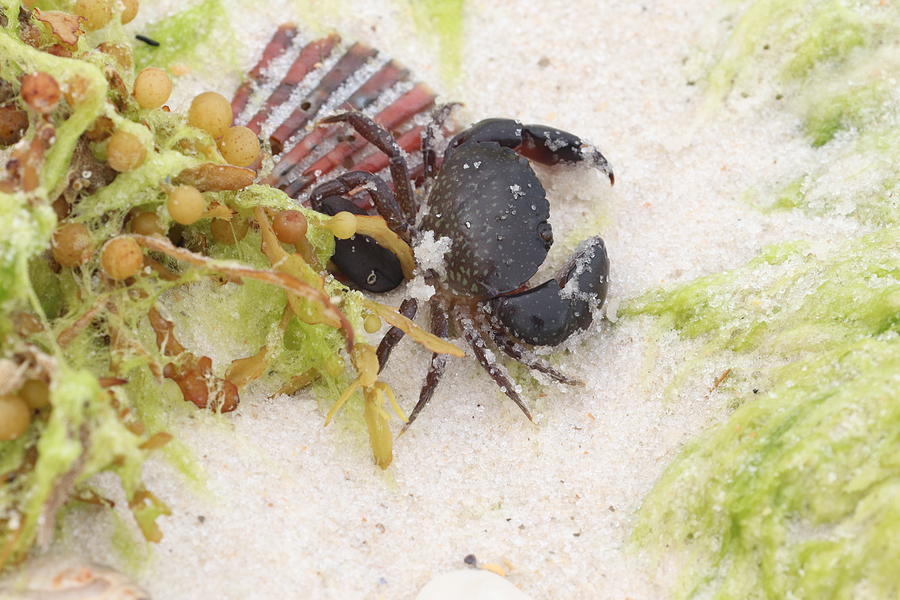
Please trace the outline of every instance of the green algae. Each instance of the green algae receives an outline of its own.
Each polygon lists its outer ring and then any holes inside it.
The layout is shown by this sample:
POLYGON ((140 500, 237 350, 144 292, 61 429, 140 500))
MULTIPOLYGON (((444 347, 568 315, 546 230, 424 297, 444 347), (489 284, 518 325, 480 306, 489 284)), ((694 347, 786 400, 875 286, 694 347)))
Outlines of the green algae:
POLYGON ((668 291, 656 291, 630 302, 620 311, 624 316, 655 315, 685 336, 706 342, 701 353, 731 351, 760 361, 753 383, 762 393, 736 397, 737 409, 725 422, 698 437, 684 448, 643 503, 634 535, 640 544, 677 555, 686 566, 676 587, 676 597, 751 598, 818 597, 896 597, 900 584, 896 569, 900 551, 893 542, 900 534, 900 380, 900 228, 888 228, 842 244, 827 256, 817 256, 802 244, 777 246, 740 269, 712 275, 668 291))
POLYGON ((764 397, 746 402, 726 422, 684 449, 643 504, 635 534, 639 539, 688 557, 685 563, 691 565, 682 576, 678 597, 750 598, 819 597, 827 590, 835 598, 863 597, 862 590, 872 590, 872 597, 896 597, 900 581, 895 570, 900 553, 892 542, 900 532, 897 493, 900 489, 900 462, 898 456, 900 421, 896 374, 900 369, 900 345, 895 337, 845 344, 812 360, 799 362, 773 375, 773 385, 764 397))
POLYGON ((774 199, 770 204, 760 201, 750 202, 754 206, 766 212, 799 209, 812 216, 847 215, 865 224, 878 227, 895 226, 900 222, 900 181, 894 164, 900 164, 900 127, 891 130, 882 132, 865 132, 840 148, 832 160, 815 166, 774 192, 774 199))
MULTIPOLYGON (((868 31, 862 20, 841 1, 817 5, 808 19, 808 27, 797 41, 791 57, 783 67, 783 74, 786 79, 802 79, 809 75, 822 62, 838 62, 846 60, 852 51, 866 43, 868 31)), ((804 8, 812 6, 808 3, 801 3, 804 8)))
POLYGON ((781 105, 800 119, 802 132, 814 148, 829 147, 830 155, 774 192, 775 202, 764 209, 801 210, 815 216, 848 213, 866 225, 891 226, 898 224, 900 187, 896 174, 900 169, 900 89, 895 83, 900 77, 900 7, 895 3, 855 3, 844 0, 756 0, 738 3, 734 28, 718 52, 718 58, 708 74, 709 106, 716 106, 731 93, 758 98, 761 90, 777 93, 781 105))
POLYGON ((807 177, 803 176, 796 179, 788 184, 777 193, 775 201, 767 208, 773 210, 777 210, 798 208, 806 205, 804 189, 807 183, 807 177))
MULTIPOLYGON (((135 368, 130 373, 128 383, 125 387, 125 391, 140 420, 150 432, 168 432, 173 430, 173 426, 190 418, 193 409, 182 400, 181 394, 173 382, 167 381, 162 384, 145 368, 135 368)), ((176 437, 158 450, 169 464, 182 474, 185 482, 198 494, 206 491, 206 475, 198 459, 187 446, 176 437)))
POLYGON ((117 513, 111 510, 110 515, 112 522, 112 532, 110 539, 112 547, 129 573, 140 574, 148 569, 152 555, 152 547, 147 541, 135 533, 133 526, 117 513))
MULTIPOLYGON (((88 92, 80 105, 56 130, 54 143, 48 152, 40 177, 41 188, 46 191, 55 189, 66 172, 79 137, 101 112, 107 90, 107 84, 98 69, 81 61, 49 55, 22 43, 17 39, 11 23, 0 34, 0 77, 9 80, 17 80, 22 73, 40 70, 55 73, 59 79, 64 81, 77 76, 89 82, 88 92)), ((8 301, 32 296, 26 283, 28 279, 28 259, 48 246, 52 229, 55 225, 55 217, 49 205, 34 206, 23 193, 8 194, 0 192, 0 221, 9 225, 5 234, 0 240, 0 308, 8 301)), ((8 14, 18 10, 18 2, 4 2, 0 7, 8 14)))
POLYGON ((830 142, 841 130, 865 128, 869 116, 877 111, 882 104, 889 101, 891 95, 884 82, 879 81, 853 87, 844 92, 837 93, 829 98, 827 102, 812 104, 806 114, 804 128, 813 146, 818 147, 830 142))
POLYGON ((226 11, 221 0, 206 0, 148 26, 143 33, 161 44, 157 47, 148 45, 136 46, 134 54, 136 65, 140 68, 151 66, 169 67, 175 64, 191 65, 213 59, 217 68, 230 67, 237 69, 235 46, 237 42, 226 11))
MULTIPOLYGON (((272 372, 286 379, 308 368, 328 371, 344 346, 344 338, 330 327, 305 324, 294 332, 293 347, 286 348, 279 323, 286 305, 285 293, 254 281, 230 286, 226 303, 204 287, 213 269, 186 268, 160 254, 153 257, 170 271, 168 280, 146 271, 127 286, 112 284, 99 276, 99 251, 78 269, 51 267, 48 257, 51 233, 58 223, 51 202, 64 192, 79 160, 104 160, 103 143, 90 143, 81 135, 100 117, 109 118, 115 128, 135 134, 145 146, 146 158, 139 168, 120 174, 91 194, 80 192, 66 221, 86 224, 96 247, 120 232, 132 209, 155 211, 164 228, 172 224, 164 207, 166 187, 183 169, 222 158, 212 149, 203 157, 197 149, 214 148, 207 134, 186 125, 183 115, 139 109, 130 97, 117 98, 103 75, 113 68, 125 83, 133 81, 134 70, 121 69, 92 45, 100 41, 124 42, 122 29, 118 24, 81 39, 74 58, 55 57, 18 40, 18 19, 8 19, 0 34, 0 75, 15 91, 20 74, 42 69, 62 83, 77 77, 86 82, 87 92, 74 109, 59 110, 49 117, 56 133, 42 165, 38 189, 0 192, 0 218, 7 226, 0 238, 0 358, 8 364, 24 354, 48 365, 45 375, 51 382, 50 409, 35 416, 28 431, 17 439, 0 443, 0 569, 23 559, 39 535, 50 535, 55 516, 79 492, 90 493, 90 477, 106 470, 118 475, 136 526, 117 520, 116 541, 135 535, 157 542, 162 534, 155 521, 170 509, 145 488, 140 471, 161 433, 177 430, 192 410, 174 383, 160 379, 161 366, 173 361, 162 354, 146 315, 157 303, 181 315, 194 316, 206 326, 209 343, 255 350, 265 342, 272 372), (29 315, 40 327, 31 333, 13 326, 13 315, 29 315), (100 378, 115 376, 114 388, 105 388, 100 378), (305 345, 297 346, 297 332, 305 335, 305 345)), ((205 2, 151 27, 151 34, 169 42, 166 51, 151 55, 146 48, 137 48, 138 66, 161 59, 173 60, 178 52, 200 52, 211 37, 193 35, 198 24, 212 25, 225 16, 220 2, 205 2)), ((212 242, 207 222, 184 229, 184 242, 214 258, 227 258, 252 267, 270 269, 255 232, 233 247, 212 242)), ((209 192, 206 199, 232 207, 247 219, 255 207, 292 208, 294 203, 281 192, 260 185, 237 192, 209 192)), ((194 456, 176 439, 159 450, 195 490, 202 492, 204 475, 194 456)), ((324 290, 335 298, 357 332, 362 332, 363 308, 358 294, 349 293, 337 282, 328 281, 324 290)), ((311 218, 308 237, 321 264, 331 255, 334 242, 329 232, 311 218)), ((332 392, 344 382, 345 374, 334 369, 322 379, 332 392)), ((18 14, 19 2, 0 0, 3 15, 18 14)), ((150 555, 144 551, 124 555, 131 567, 150 555)), ((25 144, 36 134, 33 127, 26 132, 25 144)), ((223 375, 227 364, 219 364, 216 372, 223 375)))
MULTIPOLYGON (((874 6, 866 6, 841 0, 814 2, 810 0, 752 0, 738 3, 733 28, 718 52, 718 58, 709 70, 708 85, 713 98, 720 99, 733 91, 752 93, 761 80, 777 72, 785 85, 800 84, 807 86, 821 83, 844 71, 854 70, 859 61, 893 46, 897 41, 900 9, 890 3, 874 6)), ((872 73, 867 77, 880 77, 884 74, 872 73)), ((891 61, 886 61, 886 66, 892 67, 891 61)), ((802 89, 799 95, 808 95, 802 89)))
POLYGON ((417 29, 431 37, 436 43, 442 72, 447 81, 452 82, 458 79, 461 71, 463 48, 464 20, 464 0, 406 0, 412 13, 417 29))
POLYGON ((763 347, 771 354, 783 348, 787 358, 800 349, 792 342, 796 326, 810 332, 810 327, 821 324, 822 330, 811 339, 807 350, 816 351, 820 342, 840 342, 852 338, 877 335, 896 326, 898 303, 896 280, 900 275, 900 228, 889 228, 846 243, 832 256, 821 258, 809 251, 804 242, 792 242, 769 247, 743 268, 707 276, 672 290, 657 290, 630 302, 619 310, 624 316, 646 314, 665 317, 672 326, 688 337, 709 336, 715 345, 734 351, 750 351, 763 347), (770 278, 761 286, 762 277, 770 278), (784 306, 795 306, 792 312, 784 306))
MULTIPOLYGON (((82 134, 104 110, 108 88, 105 78, 97 67, 85 61, 47 54, 20 42, 15 36, 6 31, 0 34, 0 76, 9 81, 17 80, 24 73, 42 71, 54 74, 59 81, 67 82, 78 76, 88 83, 82 100, 71 114, 56 128, 54 141, 48 152, 40 175, 42 187, 49 191, 56 189, 69 167, 76 143, 82 134)), ((13 11, 11 6, 7 12, 13 11)))
POLYGON ((103 400, 106 396, 93 374, 60 366, 51 389, 52 410, 47 420, 35 425, 33 435, 37 434, 35 463, 32 468, 19 474, 13 481, 0 488, 0 507, 16 506, 22 520, 14 536, 8 540, 8 551, 14 556, 29 546, 42 522, 52 523, 53 514, 64 502, 68 493, 78 485, 100 471, 111 470, 118 475, 128 496, 141 488, 140 467, 146 452, 139 447, 143 437, 133 434, 120 420, 111 404, 103 400))
POLYGON ((158 185, 162 181, 177 174, 183 169, 196 165, 199 161, 195 158, 173 151, 151 153, 140 167, 131 171, 117 176, 115 180, 92 196, 75 210, 75 221, 92 223, 92 228, 98 235, 105 236, 121 228, 127 211, 136 206, 144 206, 161 205, 165 198, 158 185))

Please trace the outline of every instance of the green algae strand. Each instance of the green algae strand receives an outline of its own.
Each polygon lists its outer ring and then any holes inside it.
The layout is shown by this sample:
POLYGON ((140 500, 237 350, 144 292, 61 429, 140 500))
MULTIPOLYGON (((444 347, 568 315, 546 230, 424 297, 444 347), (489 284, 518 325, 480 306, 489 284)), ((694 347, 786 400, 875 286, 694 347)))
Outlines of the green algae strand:
POLYGON ((900 579, 896 566, 900 558, 900 487, 900 229, 890 228, 845 243, 823 258, 803 247, 780 247, 736 270, 710 276, 668 291, 653 292, 623 307, 622 315, 655 315, 688 337, 704 340, 712 353, 728 350, 757 359, 760 375, 753 381, 760 393, 740 397, 736 411, 723 423, 700 435, 683 449, 642 504, 634 536, 641 545, 676 556, 683 566, 675 591, 678 598, 820 598, 897 597, 900 579))

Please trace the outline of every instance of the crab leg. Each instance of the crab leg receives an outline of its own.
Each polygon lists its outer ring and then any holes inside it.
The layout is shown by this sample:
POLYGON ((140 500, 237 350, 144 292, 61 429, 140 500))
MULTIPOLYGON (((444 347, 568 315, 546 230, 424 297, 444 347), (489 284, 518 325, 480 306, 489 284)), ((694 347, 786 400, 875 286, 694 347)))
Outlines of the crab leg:
POLYGON ((346 122, 356 130, 360 135, 387 155, 390 161, 390 171, 396 197, 403 212, 406 223, 410 226, 414 224, 415 212, 414 197, 407 165, 401 148, 390 132, 361 112, 347 112, 325 118, 320 122, 329 123, 346 122))
MULTIPOLYGON (((418 401, 401 429, 401 434, 405 432, 428 402, 430 401, 437 386, 444 373, 448 358, 442 354, 433 353, 425 380, 421 389, 418 401)), ((429 301, 432 333, 442 338, 447 338, 449 334, 448 308, 446 303, 436 294, 429 301)))
MULTIPOLYGON (((421 126, 415 126, 401 134, 395 138, 398 145, 404 152, 410 153, 418 150, 421 146, 423 133, 425 128, 421 126)), ((375 151, 366 156, 360 161, 353 165, 352 170, 362 170, 375 173, 389 166, 389 161, 383 152, 375 151)))
POLYGON ((411 179, 417 187, 424 183, 424 164, 419 162, 416 166, 411 167, 410 172, 411 179))
POLYGON ((460 326, 464 337, 472 349, 477 360, 506 395, 515 402, 529 420, 533 422, 533 418, 529 410, 516 390, 515 383, 509 377, 503 368, 487 355, 486 341, 474 324, 473 315, 464 309, 457 309, 454 313, 457 322, 460 326))
POLYGON ((554 165, 563 162, 574 163, 589 160, 594 166, 609 177, 611 184, 614 184, 614 176, 612 168, 605 157, 592 145, 573 134, 561 130, 538 124, 524 125, 512 119, 494 118, 481 121, 452 139, 445 154, 445 160, 455 148, 465 143, 493 142, 512 149, 530 159, 543 164, 554 165))
MULTIPOLYGON (((393 102, 374 117, 374 121, 380 124, 388 130, 394 130, 433 104, 435 96, 426 85, 416 83, 414 87, 393 102)), ((304 182, 299 192, 310 184, 314 179, 342 165, 347 159, 366 147, 368 142, 364 139, 348 142, 339 143, 330 151, 304 170, 302 174, 309 178, 300 180, 304 182)), ((278 166, 276 172, 283 174, 292 169, 294 165, 284 165, 282 160, 278 166)))
MULTIPOLYGON (((376 354, 379 361, 379 372, 383 370, 394 348, 404 336, 404 332, 399 328, 394 326, 390 328, 381 341, 377 349, 376 354)), ((401 304, 399 310, 401 314, 409 319, 413 319, 417 313, 418 305, 417 301, 413 298, 407 298, 401 304)))
POLYGON ((334 179, 319 185, 311 192, 309 201, 312 208, 317 211, 322 212, 322 200, 329 196, 346 196, 355 189, 361 188, 368 192, 377 211, 385 220, 390 228, 409 244, 411 237, 410 227, 405 223, 403 214, 392 191, 382 179, 372 173, 364 171, 352 171, 343 174, 334 179))
POLYGON ((430 180, 435 176, 437 168, 437 154, 434 148, 435 138, 435 131, 443 129, 443 125, 452 112, 455 107, 460 106, 460 103, 448 103, 440 106, 433 113, 432 118, 425 130, 422 142, 422 161, 424 169, 424 177, 426 182, 430 180))
POLYGON ((253 89, 261 84, 266 80, 265 73, 272 61, 286 52, 298 33, 296 26, 291 23, 280 26, 265 48, 260 59, 249 74, 249 78, 239 87, 232 100, 232 111, 234 115, 241 115, 252 93, 253 89))
POLYGON ((584 382, 568 377, 554 368, 547 362, 507 335, 492 328, 485 327, 481 333, 488 335, 501 351, 526 366, 549 376, 560 383, 576 386, 583 386, 584 382))
MULTIPOLYGON (((391 60, 365 82, 339 109, 344 111, 349 110, 362 110, 371 105, 379 96, 396 83, 407 78, 410 72, 391 60)), ((301 139, 287 152, 282 156, 273 172, 276 186, 283 186, 285 182, 285 177, 301 161, 318 147, 326 139, 336 136, 340 127, 335 126, 328 128, 317 128, 310 132, 301 139)))

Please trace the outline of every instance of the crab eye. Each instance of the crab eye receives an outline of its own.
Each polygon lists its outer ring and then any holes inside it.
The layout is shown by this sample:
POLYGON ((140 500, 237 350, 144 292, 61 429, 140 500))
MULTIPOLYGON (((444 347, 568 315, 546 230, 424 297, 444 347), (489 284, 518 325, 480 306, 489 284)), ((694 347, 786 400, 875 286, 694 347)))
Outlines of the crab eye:
POLYGON ((537 230, 538 234, 545 243, 546 248, 549 249, 553 242, 553 236, 552 229, 551 225, 547 222, 542 222, 538 225, 537 230))

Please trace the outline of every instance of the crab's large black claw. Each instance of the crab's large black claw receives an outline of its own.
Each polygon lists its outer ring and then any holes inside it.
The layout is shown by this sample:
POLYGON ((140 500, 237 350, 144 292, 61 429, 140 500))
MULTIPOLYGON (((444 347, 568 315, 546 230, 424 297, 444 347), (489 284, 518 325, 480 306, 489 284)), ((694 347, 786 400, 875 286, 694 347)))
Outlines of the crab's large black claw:
MULTIPOLYGON (((368 236, 356 235, 348 239, 335 239, 335 250, 331 260, 346 281, 355 288, 378 293, 390 291, 400 285, 405 280, 399 259, 389 250, 381 246, 368 236)), ((342 211, 358 214, 367 214, 348 199, 340 196, 326 196, 317 199, 313 205, 314 209, 325 214, 334 215, 342 211)))
POLYGON ((500 297, 493 302, 493 314, 509 332, 524 342, 535 345, 558 345, 578 330, 586 329, 592 323, 592 310, 602 305, 606 297, 609 281, 609 262, 604 242, 598 235, 587 240, 581 245, 560 275, 538 286, 517 294, 500 297))

